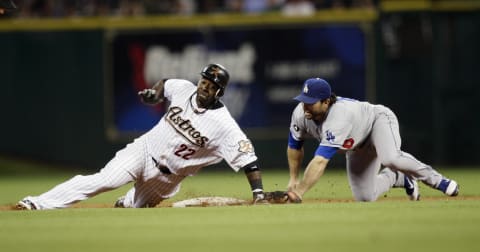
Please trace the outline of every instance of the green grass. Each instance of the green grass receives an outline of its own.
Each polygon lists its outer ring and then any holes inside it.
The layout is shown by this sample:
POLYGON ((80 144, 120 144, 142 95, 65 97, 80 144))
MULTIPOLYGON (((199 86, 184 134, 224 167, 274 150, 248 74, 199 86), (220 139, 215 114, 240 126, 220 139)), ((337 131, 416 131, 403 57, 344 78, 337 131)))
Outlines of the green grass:
MULTIPOLYGON (((476 169, 440 169, 444 174, 456 179, 461 185, 461 195, 467 197, 460 199, 448 198, 436 191, 422 185, 421 192, 428 200, 416 202, 407 201, 402 190, 394 189, 387 196, 374 203, 343 202, 248 206, 221 207, 130 209, 98 208, 75 208, 46 211, 14 211, 0 210, 0 247, 2 251, 154 251, 295 251, 476 251, 480 251, 480 243, 478 239, 480 232, 480 197, 479 190, 480 172, 476 169)), ((26 195, 36 195, 72 176, 73 172, 59 172, 55 169, 41 165, 4 160, 0 159, 0 205, 13 204, 26 195)), ((168 202, 199 196, 231 196, 246 199, 250 197, 247 180, 243 174, 225 168, 225 172, 213 173, 206 171, 184 181, 181 192, 168 202)), ((344 170, 328 170, 311 192, 306 195, 306 199, 352 199, 344 170)), ((288 181, 288 173, 264 169, 264 188, 271 190, 283 189, 288 181)), ((111 204, 132 185, 128 185, 112 192, 105 193, 79 204, 87 207, 97 203, 111 204)))

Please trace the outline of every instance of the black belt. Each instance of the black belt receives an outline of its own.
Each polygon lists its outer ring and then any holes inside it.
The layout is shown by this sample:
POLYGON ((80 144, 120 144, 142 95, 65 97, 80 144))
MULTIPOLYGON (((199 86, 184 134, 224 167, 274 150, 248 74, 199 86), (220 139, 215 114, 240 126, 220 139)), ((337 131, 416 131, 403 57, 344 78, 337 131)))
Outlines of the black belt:
POLYGON ((172 173, 169 168, 165 167, 167 166, 160 165, 157 161, 157 160, 152 157, 151 157, 153 161, 154 162, 156 167, 161 171, 161 173, 169 175, 172 174, 172 173))

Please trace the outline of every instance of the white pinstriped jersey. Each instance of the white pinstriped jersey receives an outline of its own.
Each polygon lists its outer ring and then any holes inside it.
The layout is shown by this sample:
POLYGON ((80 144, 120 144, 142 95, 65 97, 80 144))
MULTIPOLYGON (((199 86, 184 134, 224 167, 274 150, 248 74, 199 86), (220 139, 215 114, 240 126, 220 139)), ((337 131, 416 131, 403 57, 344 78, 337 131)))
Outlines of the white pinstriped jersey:
POLYGON ((223 159, 236 171, 248 164, 257 160, 252 144, 240 128, 225 106, 219 108, 206 110, 198 108, 196 104, 196 86, 189 81, 181 79, 170 79, 165 82, 164 89, 164 97, 170 101, 169 108, 158 124, 143 136, 146 140, 146 148, 147 154, 156 159, 159 164, 168 167, 174 174, 186 176, 192 175, 205 166, 218 163, 223 159))
POLYGON ((292 136, 297 140, 304 140, 306 136, 312 136, 320 142, 320 145, 335 147, 345 150, 353 149, 363 142, 370 134, 375 116, 374 108, 381 105, 374 105, 369 103, 341 97, 337 97, 337 102, 333 104, 330 108, 326 119, 323 123, 319 123, 312 120, 307 120, 304 115, 303 103, 299 103, 292 114, 290 129, 292 136))

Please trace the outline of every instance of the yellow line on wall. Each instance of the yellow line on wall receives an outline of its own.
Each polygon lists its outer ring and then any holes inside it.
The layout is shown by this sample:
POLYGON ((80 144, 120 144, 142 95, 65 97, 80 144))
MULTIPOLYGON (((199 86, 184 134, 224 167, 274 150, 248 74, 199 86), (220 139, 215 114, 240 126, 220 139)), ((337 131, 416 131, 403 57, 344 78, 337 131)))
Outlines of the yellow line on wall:
POLYGON ((0 19, 0 31, 17 31, 68 30, 113 29, 149 29, 153 28, 172 29, 183 29, 204 27, 236 27, 240 26, 273 25, 318 24, 375 22, 378 18, 380 12, 436 11, 440 12, 445 11, 476 11, 480 10, 480 0, 438 0, 434 1, 430 0, 385 0, 380 2, 379 11, 372 9, 321 10, 316 12, 315 15, 307 17, 287 17, 283 16, 279 13, 268 13, 256 15, 250 14, 217 14, 188 16, 168 15, 137 17, 76 17, 60 18, 56 19, 52 18, 38 18, 24 19, 18 18, 4 19, 0 19))
POLYGON ((381 1, 379 6, 381 11, 386 12, 412 11, 465 11, 480 10, 480 0, 416 0, 385 0, 381 1))
POLYGON ((350 10, 338 10, 318 11, 314 16, 304 17, 287 17, 283 16, 278 13, 257 15, 237 14, 225 14, 199 15, 188 17, 173 15, 138 17, 90 17, 80 18, 76 17, 57 19, 48 18, 30 19, 12 19, 0 20, 0 31, 17 31, 58 30, 79 30, 102 29, 138 29, 161 28, 171 29, 186 28, 195 28, 203 26, 232 27, 250 25, 287 25, 315 23, 347 23, 372 22, 376 20, 378 16, 376 10, 355 9, 350 10))

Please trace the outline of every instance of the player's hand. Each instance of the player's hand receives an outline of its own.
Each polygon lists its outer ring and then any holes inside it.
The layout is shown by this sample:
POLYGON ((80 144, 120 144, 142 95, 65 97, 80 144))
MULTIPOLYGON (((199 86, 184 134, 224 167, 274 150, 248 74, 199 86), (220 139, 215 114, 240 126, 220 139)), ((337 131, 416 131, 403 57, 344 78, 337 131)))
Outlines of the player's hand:
POLYGON ((253 192, 253 204, 268 204, 269 202, 267 201, 265 193, 262 191, 255 191, 257 192, 253 192))
POLYGON ((287 191, 286 194, 287 198, 287 202, 292 203, 302 203, 302 197, 296 193, 292 191, 287 191))
POLYGON ((294 190, 297 186, 298 186, 299 182, 298 180, 294 178, 290 178, 289 182, 287 186, 287 190, 290 191, 294 190))
POLYGON ((142 102, 146 104, 153 105, 157 104, 157 103, 161 102, 162 99, 160 99, 159 95, 156 90, 152 89, 145 89, 143 90, 138 92, 138 96, 139 95, 142 102))

